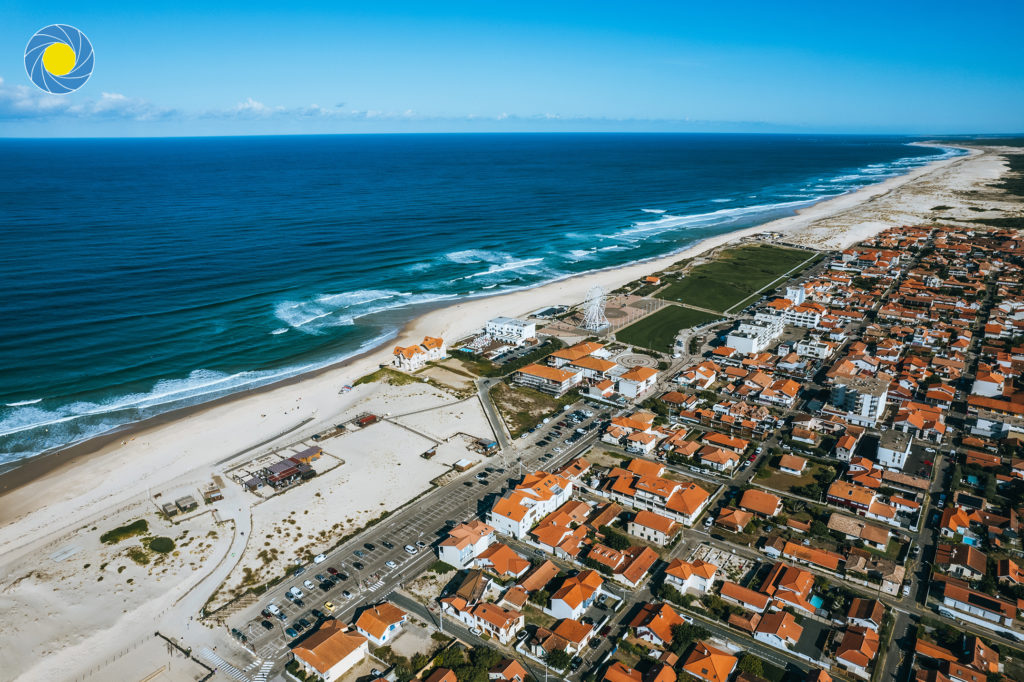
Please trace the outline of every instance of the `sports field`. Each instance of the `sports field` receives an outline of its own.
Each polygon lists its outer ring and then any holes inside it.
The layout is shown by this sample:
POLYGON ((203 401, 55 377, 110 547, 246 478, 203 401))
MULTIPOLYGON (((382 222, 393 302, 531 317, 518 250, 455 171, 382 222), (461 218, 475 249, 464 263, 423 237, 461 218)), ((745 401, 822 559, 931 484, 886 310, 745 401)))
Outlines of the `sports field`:
POLYGON ((692 327, 719 318, 715 315, 674 305, 670 305, 652 314, 617 332, 616 337, 618 341, 662 352, 670 353, 676 336, 680 329, 692 327))
POLYGON ((658 294, 659 298, 685 303, 714 310, 725 311, 743 301, 787 272, 816 255, 807 251, 761 244, 736 247, 723 252, 712 262, 694 267, 683 279, 675 281, 658 294))

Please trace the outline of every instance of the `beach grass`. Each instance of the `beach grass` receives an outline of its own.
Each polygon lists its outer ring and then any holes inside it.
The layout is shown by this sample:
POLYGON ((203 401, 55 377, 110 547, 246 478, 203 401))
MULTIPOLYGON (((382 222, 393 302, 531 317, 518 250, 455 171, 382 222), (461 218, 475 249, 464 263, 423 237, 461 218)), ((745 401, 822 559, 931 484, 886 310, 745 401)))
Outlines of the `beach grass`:
POLYGON ((742 246, 724 251, 712 262, 696 266, 681 279, 673 282, 656 296, 660 298, 684 303, 713 310, 725 311, 748 298, 786 273, 812 257, 811 253, 802 250, 760 244, 742 246))
POLYGON ((670 305, 628 326, 615 334, 618 341, 666 353, 670 353, 676 336, 680 329, 692 327, 717 319, 718 315, 674 305, 670 305))

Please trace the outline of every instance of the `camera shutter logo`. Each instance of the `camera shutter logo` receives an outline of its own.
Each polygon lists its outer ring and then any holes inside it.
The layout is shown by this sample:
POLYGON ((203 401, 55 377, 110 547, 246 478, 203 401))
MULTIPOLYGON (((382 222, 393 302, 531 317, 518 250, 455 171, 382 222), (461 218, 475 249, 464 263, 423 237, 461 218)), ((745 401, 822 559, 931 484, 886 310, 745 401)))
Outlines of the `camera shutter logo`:
POLYGON ((54 24, 41 29, 33 35, 26 46, 25 55, 25 67, 30 80, 40 89, 53 94, 67 94, 81 88, 88 80, 92 73, 95 59, 92 46, 85 34, 72 26, 61 24, 54 24))

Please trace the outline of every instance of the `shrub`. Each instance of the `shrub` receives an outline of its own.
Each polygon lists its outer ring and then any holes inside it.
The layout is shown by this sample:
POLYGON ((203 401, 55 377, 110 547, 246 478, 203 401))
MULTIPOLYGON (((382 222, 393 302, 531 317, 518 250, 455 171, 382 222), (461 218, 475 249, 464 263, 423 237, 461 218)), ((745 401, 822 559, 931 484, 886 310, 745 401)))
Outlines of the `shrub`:
POLYGON ((100 536, 100 541, 105 544, 115 544, 123 540, 134 536, 143 535, 148 532, 148 522, 144 519, 139 519, 129 524, 111 530, 104 533, 100 536))
POLYGON ((155 552, 162 553, 170 553, 175 547, 175 543, 171 538, 165 537, 155 537, 149 543, 149 549, 155 552))

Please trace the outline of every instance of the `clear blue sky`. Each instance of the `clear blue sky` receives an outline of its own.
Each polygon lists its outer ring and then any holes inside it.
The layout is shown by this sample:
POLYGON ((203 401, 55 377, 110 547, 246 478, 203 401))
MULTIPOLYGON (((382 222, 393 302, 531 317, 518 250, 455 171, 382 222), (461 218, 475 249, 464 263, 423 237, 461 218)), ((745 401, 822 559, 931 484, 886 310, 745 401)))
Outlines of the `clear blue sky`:
POLYGON ((1016 1, 759 2, 571 2, 567 1, 373 2, 227 2, 186 0, 137 2, 5 0, 0 29, 0 136, 240 134, 244 133, 526 130, 661 130, 902 133, 927 134, 1023 132, 1024 125, 1024 3, 1016 1), (92 79, 78 92, 61 97, 43 95, 28 80, 23 65, 23 48, 33 32, 51 23, 68 23, 86 32, 95 47, 96 65, 92 79))

